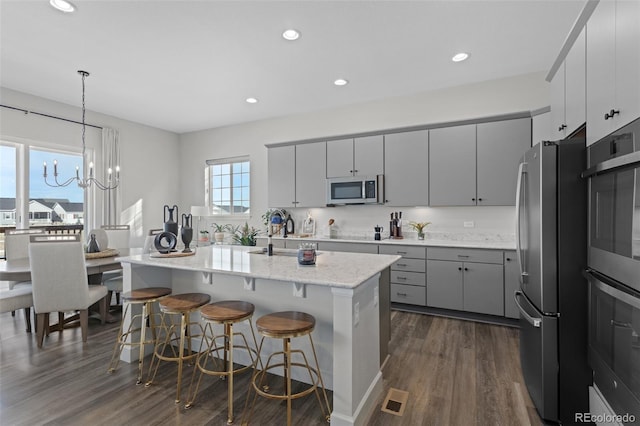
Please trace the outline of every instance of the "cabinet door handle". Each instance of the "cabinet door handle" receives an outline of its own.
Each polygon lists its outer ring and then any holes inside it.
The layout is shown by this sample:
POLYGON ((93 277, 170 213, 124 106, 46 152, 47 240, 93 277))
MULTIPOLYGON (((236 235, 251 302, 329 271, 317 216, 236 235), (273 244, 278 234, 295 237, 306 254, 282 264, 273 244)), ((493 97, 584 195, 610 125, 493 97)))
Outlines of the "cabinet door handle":
POLYGON ((397 254, 407 254, 407 252, 405 251, 397 251, 397 254))
POLYGON ((407 297, 406 296, 408 295, 405 293, 401 293, 397 292, 396 294, 399 296, 407 297))
POLYGON ((471 256, 467 255, 456 255, 460 258, 468 258, 471 256))
POLYGON ((478 201, 481 202, 482 200, 482 198, 478 198, 478 201))
POLYGON ((353 170, 354 173, 358 173, 358 170, 353 170))
POLYGON ((407 279, 406 277, 398 276, 397 279, 400 280, 407 280, 407 279))
POLYGON ((563 130, 567 127, 566 124, 561 124, 563 125, 559 126, 558 131, 562 131, 563 130))
POLYGON ((610 119, 608 118, 613 118, 615 115, 620 113, 620 111, 618 110, 611 109, 609 113, 605 113, 604 118, 606 120, 610 119))
POLYGON ((468 271, 468 268, 466 267, 465 266, 464 271, 468 271))
POLYGON ((458 270, 461 271, 462 271, 462 267, 458 267, 458 270))
POLYGON ((472 198, 472 202, 473 200, 475 203, 476 199, 477 198, 472 198))
POLYGON ((508 257, 507 256, 506 261, 511 261, 512 259, 508 257))
POLYGON ((397 266, 403 267, 407 267, 407 264, 405 264, 397 263, 397 266))

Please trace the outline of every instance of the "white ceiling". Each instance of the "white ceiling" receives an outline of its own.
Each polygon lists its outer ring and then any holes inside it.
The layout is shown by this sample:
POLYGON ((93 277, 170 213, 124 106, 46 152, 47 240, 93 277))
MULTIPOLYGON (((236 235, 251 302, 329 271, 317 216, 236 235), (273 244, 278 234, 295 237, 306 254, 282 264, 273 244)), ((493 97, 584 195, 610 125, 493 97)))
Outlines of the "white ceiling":
POLYGON ((74 14, 63 14, 50 7, 47 0, 0 0, 0 86, 77 106, 81 105, 81 80, 76 71, 82 69, 92 73, 86 80, 86 109, 179 133, 312 111, 549 69, 585 2, 581 0, 437 1, 109 1, 71 0, 78 7, 74 14), (283 29, 296 28, 303 34, 297 42, 286 42, 281 36, 283 29), (459 51, 471 52, 470 60, 455 64, 449 59, 459 51), (331 83, 340 76, 351 81, 346 87, 336 87, 331 83), (249 96, 260 100, 252 106, 244 101, 249 96))

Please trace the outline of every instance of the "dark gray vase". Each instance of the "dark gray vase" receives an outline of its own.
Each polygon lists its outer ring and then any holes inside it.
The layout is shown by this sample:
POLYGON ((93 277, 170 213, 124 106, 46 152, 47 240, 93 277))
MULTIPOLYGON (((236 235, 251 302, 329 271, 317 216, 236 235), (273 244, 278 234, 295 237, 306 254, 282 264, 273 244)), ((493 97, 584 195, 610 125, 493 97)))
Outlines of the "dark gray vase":
POLYGON ((88 246, 87 252, 90 253, 95 253, 100 252, 100 248, 97 242, 95 234, 91 234, 90 236, 90 240, 88 246))
POLYGON ((175 204, 171 209, 168 205, 164 205, 164 222, 163 229, 165 232, 169 232, 173 233, 176 237, 179 235, 178 230, 178 223, 174 219, 174 213, 177 220, 178 218, 178 208, 175 204))
POLYGON ((188 253, 192 251, 189 246, 193 239, 192 218, 191 214, 187 215, 182 213, 182 222, 181 237, 183 242, 185 246, 183 253, 188 253))

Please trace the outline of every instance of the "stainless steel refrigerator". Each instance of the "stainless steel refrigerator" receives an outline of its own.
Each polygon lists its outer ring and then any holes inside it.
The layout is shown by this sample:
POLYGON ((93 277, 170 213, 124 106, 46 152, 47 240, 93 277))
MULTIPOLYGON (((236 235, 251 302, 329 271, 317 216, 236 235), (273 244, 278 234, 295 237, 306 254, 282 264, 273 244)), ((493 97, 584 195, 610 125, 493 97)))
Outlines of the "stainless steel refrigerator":
POLYGON ((588 285, 582 273, 587 263, 587 185, 581 174, 586 164, 584 139, 573 139, 557 142, 543 142, 532 147, 523 157, 519 166, 516 207, 516 234, 518 258, 520 269, 520 288, 514 296, 520 311, 520 357, 524 378, 530 395, 541 417, 546 420, 568 424, 575 423, 575 413, 589 413, 588 387, 591 383, 590 370, 587 363, 588 285))

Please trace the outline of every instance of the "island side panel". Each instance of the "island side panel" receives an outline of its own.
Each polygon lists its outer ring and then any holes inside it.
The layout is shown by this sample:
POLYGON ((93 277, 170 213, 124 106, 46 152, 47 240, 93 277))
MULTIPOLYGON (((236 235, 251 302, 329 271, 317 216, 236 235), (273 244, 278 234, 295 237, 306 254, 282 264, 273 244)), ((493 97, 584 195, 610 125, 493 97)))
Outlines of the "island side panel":
POLYGON ((354 289, 333 288, 334 304, 334 372, 334 402, 331 425, 364 425, 372 412, 375 403, 382 392, 383 383, 380 368, 380 299, 379 295, 380 273, 354 289))
POLYGON ((390 268, 387 268, 380 272, 379 287, 379 301, 380 331, 380 366, 382 367, 389 354, 389 345, 391 338, 391 321, 390 308, 391 304, 390 299, 390 268))

